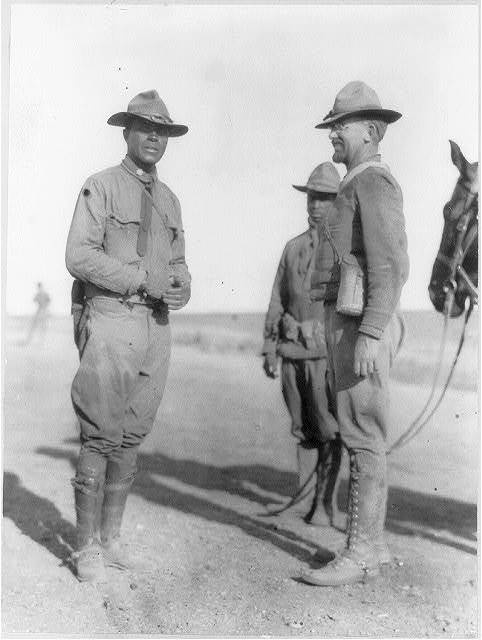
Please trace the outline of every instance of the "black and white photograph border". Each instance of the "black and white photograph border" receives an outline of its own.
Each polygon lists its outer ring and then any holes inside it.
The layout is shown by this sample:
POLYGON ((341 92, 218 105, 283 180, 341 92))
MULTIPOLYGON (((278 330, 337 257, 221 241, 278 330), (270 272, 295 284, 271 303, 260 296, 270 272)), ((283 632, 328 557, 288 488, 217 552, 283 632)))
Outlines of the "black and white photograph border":
MULTIPOLYGON (((13 2, 2 2, 2 476, 3 482, 1 636, 108 637, 479 637, 478 511, 480 480, 480 324, 477 302, 478 153, 480 148, 480 2, 321 2, 315 3, 13 2), (333 318, 347 318, 321 275, 325 247, 338 244, 337 226, 318 224, 323 211, 347 211, 348 191, 359 204, 363 180, 353 167, 360 162, 386 186, 378 224, 375 206, 360 214, 354 225, 376 259, 386 246, 393 263, 398 250, 410 263, 394 296, 399 327, 388 382, 370 348, 382 350, 388 332, 363 318, 355 349, 359 379, 383 388, 386 457, 385 559, 371 565, 370 536, 364 534, 363 461, 375 445, 368 437, 355 455, 344 424, 330 342, 360 320, 353 316, 333 330, 333 318), (111 415, 122 406, 112 371, 119 372, 115 343, 127 359, 141 347, 147 354, 135 371, 141 383, 152 381, 125 410, 143 433, 118 431, 140 442, 121 508, 120 547, 109 547, 103 537, 105 499, 127 478, 115 475, 126 461, 100 450, 115 438, 111 415), (101 502, 90 503, 95 455, 108 460, 98 487, 101 502), (339 448, 320 446, 320 431, 331 422, 340 428, 339 448), (286 302, 280 279, 288 289, 297 282, 308 302, 286 302), (90 547, 81 544, 85 509, 92 515, 90 547), (153 265, 154 243, 161 237, 171 253, 153 265), (307 398, 310 376, 322 399, 307 398), (326 577, 333 561, 346 578, 326 577), (381 155, 356 156, 357 143, 381 155), (71 296, 73 282, 83 284, 80 302, 71 296), (147 339, 129 325, 146 321, 147 339), (361 561, 353 550, 354 542, 369 550, 361 561), (151 369, 160 359, 164 368, 157 379, 151 369)), ((374 298, 374 275, 356 261, 362 316, 374 298)))

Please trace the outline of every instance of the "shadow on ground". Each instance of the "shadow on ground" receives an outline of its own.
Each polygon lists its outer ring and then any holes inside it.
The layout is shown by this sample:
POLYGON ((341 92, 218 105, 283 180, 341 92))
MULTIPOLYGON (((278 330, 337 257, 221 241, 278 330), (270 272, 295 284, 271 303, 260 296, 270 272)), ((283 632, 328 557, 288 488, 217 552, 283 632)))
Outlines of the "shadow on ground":
POLYGON ((22 533, 44 547, 61 561, 60 566, 68 566, 72 571, 71 555, 75 542, 75 527, 69 522, 65 520, 53 502, 37 495, 22 485, 18 476, 10 472, 5 472, 3 480, 3 509, 4 517, 11 519, 22 533))
MULTIPOLYGON (((258 519, 189 492, 188 488, 181 491, 163 483, 163 478, 170 478, 204 491, 222 491, 266 505, 266 497, 256 492, 257 487, 262 492, 272 492, 282 496, 290 496, 296 483, 295 474, 261 465, 241 465, 220 467, 188 459, 177 460, 160 453, 139 455, 139 472, 131 492, 156 504, 219 523, 237 527, 248 534, 273 545, 303 562, 311 563, 315 551, 329 559, 330 551, 284 527, 281 521, 258 519)), ((476 556, 477 509, 476 505, 414 491, 399 487, 390 487, 386 528, 396 534, 420 536, 476 556)), ((16 475, 6 471, 4 482, 4 515, 12 519, 22 532, 44 546, 64 563, 68 561, 74 538, 74 527, 63 519, 53 503, 22 487, 16 475)), ((74 469, 77 455, 72 449, 40 447, 36 453, 56 459, 67 459, 74 469)), ((339 503, 341 510, 346 510, 347 480, 340 482, 339 503)))
MULTIPOLYGON (((160 454, 140 454, 139 459, 139 471, 131 491, 132 494, 136 494, 156 504, 188 514, 198 516, 206 520, 237 527, 249 535, 270 543, 304 563, 312 563, 314 554, 331 559, 335 555, 330 551, 286 528, 276 518, 269 521, 253 517, 186 491, 181 491, 161 482, 163 477, 174 478, 194 487, 210 490, 225 490, 237 495, 244 495, 238 491, 233 491, 231 484, 222 484, 226 474, 217 475, 223 469, 189 460, 179 461, 160 454)), ((67 459, 74 469, 77 457, 70 449, 41 447, 37 449, 37 453, 56 459, 67 459)), ((245 477, 255 478, 248 467, 236 467, 239 473, 246 469, 245 477)), ((279 472, 273 469, 274 474, 280 473, 282 477, 293 475, 286 472, 279 472)), ((259 467, 264 470, 260 477, 268 477, 267 467, 259 467)), ((225 471, 229 477, 232 468, 226 466, 225 471)), ((254 499, 254 492, 246 492, 250 499, 254 499)), ((269 478, 268 485, 273 486, 273 478, 269 478)))

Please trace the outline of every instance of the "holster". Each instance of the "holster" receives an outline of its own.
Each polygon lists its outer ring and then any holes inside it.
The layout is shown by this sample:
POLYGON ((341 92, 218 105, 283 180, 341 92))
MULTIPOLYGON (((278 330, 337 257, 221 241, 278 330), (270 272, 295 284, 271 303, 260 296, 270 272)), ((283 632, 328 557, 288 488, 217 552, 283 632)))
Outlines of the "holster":
POLYGON ((285 313, 281 320, 281 334, 284 341, 301 345, 303 349, 314 350, 325 349, 324 329, 322 323, 317 319, 311 319, 299 322, 292 317, 289 313, 285 313))
POLYGON ((85 304, 85 287, 83 282, 77 279, 75 279, 72 286, 71 295, 71 314, 73 317, 73 329, 74 341, 81 355, 85 342, 85 330, 88 318, 88 305, 85 304))

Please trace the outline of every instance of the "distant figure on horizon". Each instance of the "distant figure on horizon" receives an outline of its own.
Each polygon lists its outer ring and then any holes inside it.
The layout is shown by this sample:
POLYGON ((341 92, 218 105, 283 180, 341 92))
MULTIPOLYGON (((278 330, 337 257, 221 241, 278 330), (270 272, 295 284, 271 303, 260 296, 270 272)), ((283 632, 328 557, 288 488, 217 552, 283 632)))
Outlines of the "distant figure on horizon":
POLYGON ((291 418, 291 432, 297 441, 298 489, 305 494, 297 503, 305 521, 310 524, 333 525, 336 508, 336 483, 341 463, 342 451, 337 422, 330 409, 326 386, 327 354, 324 325, 323 296, 314 302, 309 298, 314 264, 319 240, 319 226, 326 222, 339 188, 340 180, 337 170, 331 162, 325 162, 316 167, 311 174, 306 185, 293 187, 306 194, 308 229, 288 242, 283 252, 276 275, 264 327, 263 368, 268 377, 277 378, 278 357, 281 357, 281 381, 282 393, 291 418), (317 479, 308 480, 317 464, 317 479), (314 499, 311 491, 316 481, 317 488, 314 499), (323 510, 317 509, 321 503, 323 510))
POLYGON ((25 345, 30 344, 35 334, 38 333, 41 342, 43 342, 48 326, 49 311, 48 311, 51 300, 49 295, 43 286, 42 282, 37 282, 37 291, 33 299, 37 306, 37 308, 31 323, 28 335, 25 341, 25 345))

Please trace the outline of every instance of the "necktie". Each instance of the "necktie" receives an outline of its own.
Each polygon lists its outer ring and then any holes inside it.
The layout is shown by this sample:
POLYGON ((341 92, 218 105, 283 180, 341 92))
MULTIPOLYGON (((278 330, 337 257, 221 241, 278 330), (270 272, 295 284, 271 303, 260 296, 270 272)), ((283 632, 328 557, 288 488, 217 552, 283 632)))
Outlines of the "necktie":
POLYGON ((142 193, 141 200, 140 223, 137 244, 137 252, 139 256, 145 256, 147 249, 147 239, 151 223, 152 213, 152 201, 151 197, 152 189, 152 182, 146 182, 142 193))
POLYGON ((307 271, 303 281, 303 289, 308 292, 311 288, 311 281, 317 256, 316 256, 319 243, 319 236, 318 232, 317 227, 311 227, 310 231, 311 249, 311 254, 308 265, 307 271))

